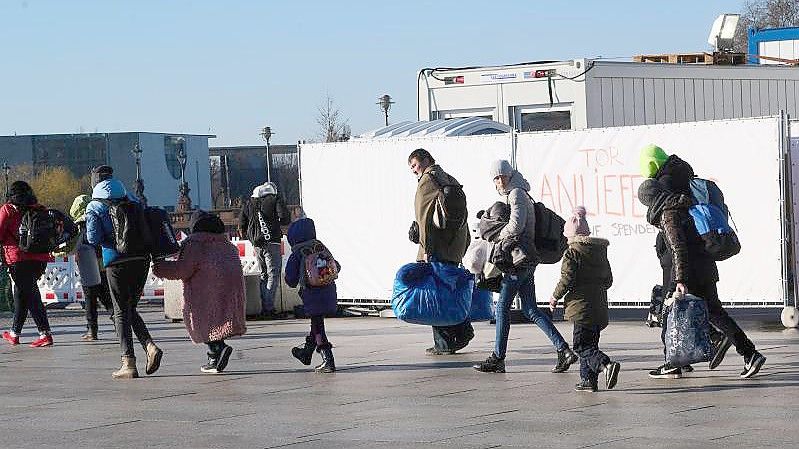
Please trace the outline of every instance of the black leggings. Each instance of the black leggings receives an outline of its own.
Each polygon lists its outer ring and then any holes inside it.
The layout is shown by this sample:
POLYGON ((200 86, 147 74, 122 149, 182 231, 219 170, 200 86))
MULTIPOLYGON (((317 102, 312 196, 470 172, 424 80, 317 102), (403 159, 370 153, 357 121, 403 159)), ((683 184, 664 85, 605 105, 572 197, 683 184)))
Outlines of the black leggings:
POLYGON ((16 335, 20 335, 29 311, 37 327, 40 334, 50 334, 50 327, 46 312, 37 283, 46 270, 46 263, 37 261, 19 261, 9 266, 9 273, 14 283, 14 312, 12 330, 16 335))
POLYGON ((108 311, 112 313, 112 320, 114 319, 113 312, 113 306, 108 285, 107 275, 103 269, 101 272, 101 283, 97 285, 88 287, 84 286, 83 290, 85 302, 85 308, 87 325, 87 329, 96 333, 98 328, 98 302, 108 311))
POLYGON ((311 318, 311 328, 309 336, 314 339, 318 349, 325 349, 331 346, 328 340, 325 332, 324 317, 323 315, 312 315, 311 318))

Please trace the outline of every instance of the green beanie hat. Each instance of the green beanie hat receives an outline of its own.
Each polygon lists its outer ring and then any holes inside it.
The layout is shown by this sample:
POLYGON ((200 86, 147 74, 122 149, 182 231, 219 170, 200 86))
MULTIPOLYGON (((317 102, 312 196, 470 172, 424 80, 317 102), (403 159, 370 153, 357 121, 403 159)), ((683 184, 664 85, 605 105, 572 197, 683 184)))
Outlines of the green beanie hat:
POLYGON ((91 202, 92 198, 88 195, 83 194, 78 196, 74 199, 73 203, 70 209, 70 215, 75 222, 85 221, 85 213, 87 205, 91 202))
POLYGON ((668 156, 663 149, 656 145, 650 144, 642 149, 639 157, 640 173, 645 178, 653 178, 657 172, 667 160, 668 156))

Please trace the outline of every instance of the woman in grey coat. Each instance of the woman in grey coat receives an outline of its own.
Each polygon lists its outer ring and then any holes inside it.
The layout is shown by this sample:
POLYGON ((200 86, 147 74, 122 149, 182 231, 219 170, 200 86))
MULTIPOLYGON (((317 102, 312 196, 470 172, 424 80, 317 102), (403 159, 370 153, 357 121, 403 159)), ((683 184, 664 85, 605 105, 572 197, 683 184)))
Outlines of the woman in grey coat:
POLYGON ((510 205, 510 219, 499 235, 498 242, 514 238, 528 255, 527 261, 513 267, 512 271, 504 273, 501 285, 500 297, 496 309, 496 335, 494 352, 483 362, 473 366, 477 370, 483 372, 505 372, 505 358, 510 327, 510 307, 518 292, 524 315, 538 326, 548 337, 557 351, 558 361, 552 372, 558 373, 566 371, 578 358, 553 324, 550 318, 537 307, 535 294, 534 273, 537 264, 535 254, 535 210, 533 202, 529 194, 530 186, 523 176, 505 160, 499 160, 492 163, 491 174, 498 193, 510 205))

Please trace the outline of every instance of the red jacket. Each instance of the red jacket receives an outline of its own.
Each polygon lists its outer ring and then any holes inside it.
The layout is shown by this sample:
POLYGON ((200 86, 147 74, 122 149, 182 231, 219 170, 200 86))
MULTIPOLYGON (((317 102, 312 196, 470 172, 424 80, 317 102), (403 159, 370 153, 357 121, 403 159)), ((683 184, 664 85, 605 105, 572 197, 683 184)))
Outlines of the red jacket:
MULTIPOLYGON (((6 264, 11 265, 21 261, 29 260, 47 262, 51 260, 50 253, 30 253, 22 251, 18 245, 19 241, 19 237, 18 233, 22 218, 22 214, 17 206, 10 203, 6 203, 0 207, 0 244, 2 244, 6 264)), ((35 204, 30 207, 42 207, 41 205, 35 204)))

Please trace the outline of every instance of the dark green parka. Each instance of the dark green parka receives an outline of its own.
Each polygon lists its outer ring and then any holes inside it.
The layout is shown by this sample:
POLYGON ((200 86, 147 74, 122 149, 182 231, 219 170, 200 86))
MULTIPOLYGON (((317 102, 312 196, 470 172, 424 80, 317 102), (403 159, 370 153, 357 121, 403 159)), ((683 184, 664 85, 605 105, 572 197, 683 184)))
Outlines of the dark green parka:
POLYGON ((576 236, 568 239, 569 246, 564 254, 561 264, 561 278, 552 295, 556 299, 564 298, 565 318, 579 325, 606 327, 608 323, 607 289, 611 286, 613 281, 611 269, 607 255, 608 240, 604 239, 585 236, 576 236))

